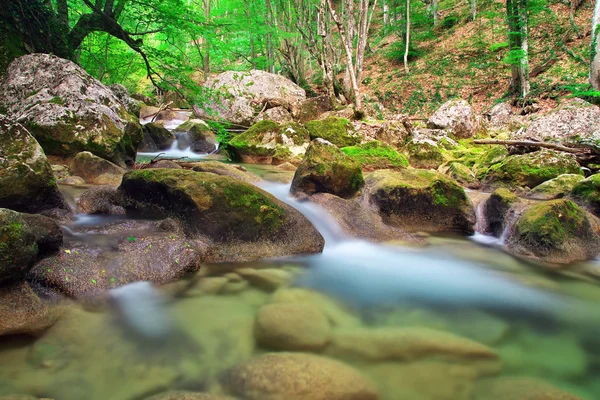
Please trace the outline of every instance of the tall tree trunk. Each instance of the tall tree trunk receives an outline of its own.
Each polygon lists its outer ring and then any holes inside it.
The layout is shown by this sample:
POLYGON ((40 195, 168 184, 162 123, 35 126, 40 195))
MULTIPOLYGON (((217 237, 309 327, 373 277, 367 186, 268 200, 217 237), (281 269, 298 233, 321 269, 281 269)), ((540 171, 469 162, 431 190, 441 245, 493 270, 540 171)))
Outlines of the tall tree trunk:
POLYGON ((432 3, 433 22, 433 26, 436 27, 438 26, 439 22, 438 14, 438 10, 439 0, 433 0, 432 3))
POLYGON ((406 44, 405 46, 404 61, 404 65, 405 73, 409 75, 408 61, 408 57, 410 41, 410 0, 406 0, 406 35, 405 40, 406 44))
POLYGON ((359 24, 358 41, 356 55, 356 79, 360 82, 362 74, 363 68, 365 50, 367 45, 368 34, 369 24, 369 0, 360 0, 360 7, 359 11, 360 15, 359 24))
POLYGON ((600 91, 600 17, 600 0, 596 0, 592 22, 591 51, 591 57, 589 77, 592 88, 596 91, 600 91))
POLYGON ((266 36, 267 63, 267 71, 274 74, 274 58, 275 60, 274 51, 274 43, 272 31, 273 16, 272 11, 272 7, 271 0, 266 0, 266 15, 267 23, 269 26, 269 31, 266 36))
POLYGON ((519 0, 519 29, 521 40, 520 48, 521 52, 521 57, 519 65, 520 89, 520 96, 523 97, 527 96, 530 88, 529 73, 528 44, 528 17, 527 0, 519 0))
POLYGON ((390 25, 390 21, 389 0, 382 0, 383 18, 384 29, 387 34, 390 25))
POLYGON ((522 52, 523 32, 521 25, 521 11, 520 2, 523 0, 506 0, 507 14, 508 38, 509 47, 509 51, 511 55, 511 91, 515 94, 521 96, 524 86, 522 80, 525 76, 523 69, 523 60, 524 56, 522 52))
MULTIPOLYGON (((210 44, 207 38, 204 38, 203 66, 203 70, 205 77, 205 79, 208 78, 208 74, 210 73, 210 44)), ((210 23, 211 5, 210 0, 203 0, 205 21, 208 25, 210 23)))
POLYGON ((472 21, 475 21, 477 12, 477 0, 470 0, 470 17, 472 21))

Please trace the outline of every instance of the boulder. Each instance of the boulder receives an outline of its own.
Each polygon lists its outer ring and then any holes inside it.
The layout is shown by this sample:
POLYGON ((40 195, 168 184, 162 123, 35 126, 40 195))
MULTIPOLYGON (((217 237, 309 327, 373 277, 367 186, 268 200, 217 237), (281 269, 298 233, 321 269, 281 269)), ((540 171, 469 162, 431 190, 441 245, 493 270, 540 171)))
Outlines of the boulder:
POLYGON ((177 144, 179 149, 182 150, 189 148, 193 151, 199 153, 213 153, 218 147, 218 142, 216 136, 207 123, 199 119, 190 119, 177 127, 174 131, 177 136, 177 144))
POLYGON ((300 192, 308 194, 321 193, 330 193, 340 197, 348 198, 354 196, 360 189, 364 183, 361 166, 355 161, 345 154, 336 146, 322 139, 317 139, 312 141, 306 152, 303 160, 295 172, 291 187, 291 193, 295 194, 300 192))
POLYGON ((330 338, 331 328, 329 321, 319 309, 308 304, 296 303, 275 303, 262 306, 257 313, 255 327, 257 342, 264 347, 276 350, 303 351, 320 350, 326 345, 330 338))
POLYGON ((195 109, 201 118, 216 117, 235 124, 248 126, 253 122, 255 117, 263 108, 265 104, 278 105, 288 108, 293 104, 306 98, 305 90, 282 76, 259 70, 252 70, 246 72, 228 71, 210 78, 205 82, 204 87, 216 94, 213 102, 208 105, 207 110, 195 109))
POLYGON ((203 172, 169 169, 147 169, 128 172, 119 188, 125 199, 126 209, 129 214, 145 217, 172 217, 181 221, 187 234, 191 236, 201 235, 219 243, 241 246, 245 243, 254 248, 261 243, 269 247, 268 254, 262 254, 262 257, 320 252, 323 247, 323 238, 303 215, 266 192, 252 185, 230 177, 203 172))
POLYGON ((451 161, 442 165, 438 168, 438 172, 448 176, 464 186, 475 189, 481 185, 477 179, 473 170, 461 162, 455 161, 451 161))
POLYGON ((25 276, 38 256, 38 245, 36 242, 36 237, 21 215, 21 214, 11 210, 0 208, 0 283, 13 279, 19 279, 25 276))
POLYGON ((549 113, 534 120, 525 131, 514 135, 510 139, 531 139, 543 141, 578 142, 582 140, 590 140, 595 141, 600 139, 600 132, 597 127, 600 126, 600 109, 596 106, 577 98, 573 98, 565 101, 559 108, 549 113))
POLYGON ((136 118, 129 114, 112 91, 73 62, 47 54, 30 54, 14 60, 9 67, 0 87, 0 105, 16 120, 26 126, 44 149, 46 154, 66 156, 82 151, 90 151, 121 166, 134 161, 136 148, 142 137, 141 130, 136 118))
POLYGON ((309 98, 297 102, 292 105, 291 110, 292 116, 301 123, 312 120, 324 113, 332 110, 332 103, 330 98, 326 95, 309 98))
POLYGON ((493 106, 485 115, 489 121, 491 127, 500 130, 518 131, 523 124, 522 118, 515 114, 511 105, 509 102, 502 102, 493 106))
POLYGON ((29 227, 29 231, 34 235, 34 239, 38 246, 38 256, 46 255, 58 251, 63 242, 63 234, 61 229, 57 222, 52 218, 43 215, 22 213, 21 216, 25 222, 29 227))
POLYGON ((149 122, 143 126, 143 131, 144 135, 142 140, 136 149, 141 152, 155 152, 170 149, 176 138, 172 132, 165 128, 165 124, 164 121, 149 122))
POLYGON ((195 172, 206 172, 218 175, 231 177, 248 183, 256 183, 261 181, 261 178, 254 174, 248 171, 243 167, 231 164, 227 164, 217 161, 203 161, 188 164, 195 172))
POLYGON ((445 161, 442 149, 435 141, 428 139, 414 139, 407 147, 411 166, 424 169, 438 169, 445 161))
POLYGON ((292 123, 281 125, 272 121, 265 120, 256 123, 251 128, 236 136, 229 142, 228 147, 229 151, 233 158, 246 163, 275 164, 280 164, 287 161, 297 159, 305 153, 310 140, 308 131, 303 127, 296 123, 292 123))
POLYGON ((30 335, 38 335, 54 324, 60 315, 59 310, 45 306, 25 281, 7 286, 0 287, 0 336, 21 334, 30 335))
POLYGON ((463 188, 451 179, 437 172, 427 170, 411 169, 407 169, 399 171, 383 170, 373 172, 367 177, 363 197, 363 201, 377 210, 386 223, 414 231, 430 231, 434 232, 449 231, 456 231, 469 234, 473 232, 475 217, 474 209, 463 188))
POLYGON ((529 196, 535 199, 545 200, 549 200, 563 197, 569 193, 577 183, 584 180, 584 176, 579 174, 564 174, 547 181, 535 187, 530 191, 529 196))
POLYGON ((400 154, 391 146, 385 143, 375 140, 354 146, 342 147, 342 152, 360 164, 363 169, 371 170, 382 169, 391 169, 408 167, 409 165, 408 161, 405 156, 400 154))
POLYGON ((0 115, 0 207, 8 208, 23 212, 38 212, 57 207, 67 209, 66 204, 58 189, 51 167, 40 145, 21 124, 13 122, 5 116, 0 115))
POLYGON ((111 174, 114 178, 113 181, 115 181, 117 185, 120 183, 120 177, 125 174, 126 171, 122 168, 102 158, 98 157, 88 151, 78 153, 69 165, 69 172, 73 175, 81 177, 88 183, 95 184, 106 184, 106 180, 111 174))
POLYGON ((129 113, 138 117, 140 112, 141 107, 145 105, 143 101, 137 100, 130 96, 129 92, 126 87, 121 84, 113 84, 109 86, 109 87, 113 93, 129 113))
POLYGON ((562 390, 543 380, 537 378, 505 376, 503 377, 485 379, 478 382, 475 386, 473 392, 473 400, 570 400, 581 400, 580 398, 562 390))
POLYGON ((499 163, 492 165, 485 173, 483 177, 485 185, 493 187, 503 185, 515 188, 532 188, 546 181, 557 177, 563 174, 575 174, 582 175, 583 173, 573 154, 563 153, 544 149, 538 151, 521 155, 513 155, 508 157, 499 163))
POLYGON ((224 396, 206 393, 195 392, 181 391, 170 391, 162 393, 147 398, 144 400, 236 400, 233 398, 228 396, 224 396))
POLYGON ((359 144, 362 139, 361 135, 355 130, 351 122, 344 118, 331 116, 324 119, 310 121, 305 124, 306 129, 309 131, 311 139, 321 138, 339 147, 353 146, 359 144))
POLYGON ((595 258, 600 251, 600 238, 596 235, 592 222, 584 210, 571 201, 562 199, 539 203, 526 209, 509 229, 506 238, 506 247, 513 253, 547 262, 563 264, 595 258))
POLYGON ((484 234, 489 234, 496 237, 501 237, 507 225, 507 217, 511 209, 520 199, 506 188, 500 188, 495 190, 481 206, 482 216, 482 220, 478 221, 479 227, 484 234))
POLYGON ((125 211, 123 207, 123 200, 120 192, 113 186, 97 186, 89 189, 81 194, 77 200, 77 204, 80 212, 88 214, 101 214, 124 215, 125 211))
POLYGON ((455 137, 462 138, 466 138, 473 137, 477 128, 477 123, 475 115, 470 105, 465 100, 450 100, 443 104, 427 121, 428 128, 433 129, 439 129, 450 130, 455 137))
POLYGON ((234 367, 223 379, 223 383, 226 389, 234 395, 250 400, 378 400, 378 395, 372 383, 353 368, 338 361, 328 358, 309 354, 297 353, 272 353, 255 357, 234 367))
POLYGON ((487 149, 483 154, 479 156, 475 164, 476 169, 478 178, 481 176, 485 177, 485 172, 492 166, 501 162, 506 159, 509 155, 508 151, 505 146, 498 145, 494 145, 487 149))
POLYGON ((263 120, 268 120, 273 121, 280 124, 293 122, 293 118, 291 114, 286 107, 279 106, 278 107, 270 108, 260 112, 258 116, 255 119, 255 123, 263 120))
POLYGON ((570 193, 571 197, 577 202, 589 208, 596 216, 600 216, 600 174, 595 174, 575 184, 570 193))

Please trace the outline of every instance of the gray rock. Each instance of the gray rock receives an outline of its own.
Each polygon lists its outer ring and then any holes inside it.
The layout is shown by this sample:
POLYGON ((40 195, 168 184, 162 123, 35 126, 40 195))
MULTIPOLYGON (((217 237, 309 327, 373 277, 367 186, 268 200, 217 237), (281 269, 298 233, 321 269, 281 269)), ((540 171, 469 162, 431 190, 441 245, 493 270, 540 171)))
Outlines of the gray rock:
MULTIPOLYGON (((125 174, 126 171, 122 168, 112 163, 89 152, 79 152, 72 161, 69 167, 69 172, 73 175, 82 177, 87 183, 98 184, 107 184, 106 180, 102 180, 106 178, 106 175, 113 175, 119 177, 125 174)), ((120 184, 120 181, 115 183, 120 184)))
POLYGON ((442 129, 451 130, 456 137, 463 138, 468 138, 473 136, 477 128, 477 123, 475 115, 469 104, 463 100, 450 100, 442 105, 427 121, 427 127, 434 129, 442 129))

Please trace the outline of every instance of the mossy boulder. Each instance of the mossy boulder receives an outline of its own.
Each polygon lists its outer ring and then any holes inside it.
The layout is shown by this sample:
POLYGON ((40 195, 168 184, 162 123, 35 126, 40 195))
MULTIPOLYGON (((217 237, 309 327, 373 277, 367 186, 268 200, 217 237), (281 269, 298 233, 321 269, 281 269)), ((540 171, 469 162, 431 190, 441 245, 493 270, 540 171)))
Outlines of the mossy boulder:
POLYGON ((546 181, 557 177, 564 174, 575 174, 582 175, 583 173, 574 155, 544 149, 538 151, 521 155, 513 155, 508 157, 501 162, 490 167, 485 174, 484 183, 489 186, 507 186, 517 188, 532 188, 546 181))
POLYGON ((198 162, 190 163, 186 166, 191 166, 193 171, 200 172, 206 172, 218 175, 227 176, 249 183, 255 184, 261 181, 260 177, 248 171, 243 167, 233 164, 227 164, 217 161, 202 161, 198 162))
POLYGON ((309 134, 307 130, 297 123, 280 124, 266 119, 255 124, 249 129, 233 138, 229 143, 229 151, 233 158, 240 161, 249 163, 272 164, 280 164, 284 162, 296 159, 302 156, 305 152, 309 142, 309 134))
POLYGON ((564 174, 547 181, 533 188, 529 194, 533 198, 543 200, 548 200, 558 198, 562 198, 570 192, 576 184, 585 179, 584 176, 577 174, 564 174))
POLYGON ((27 127, 48 155, 68 156, 81 151, 89 151, 122 166, 135 160, 136 147, 142 138, 141 128, 136 117, 129 113, 110 89, 94 78, 73 62, 47 54, 29 54, 15 60, 10 65, 0 87, 0 106, 6 109, 9 116, 14 116, 27 127))
POLYGON ((512 207, 519 201, 518 197, 506 188, 497 188, 481 206, 482 208, 482 221, 477 221, 483 234, 490 234, 496 237, 500 237, 506 228, 507 222, 507 216, 512 207))
POLYGON ((155 122, 151 122, 143 125, 143 138, 137 147, 137 151, 144 152, 155 152, 169 149, 176 139, 175 135, 165 127, 165 121, 157 121, 155 122))
POLYGON ((342 147, 342 152, 360 164, 363 169, 371 170, 382 169, 391 169, 408 167, 409 165, 408 161, 405 156, 399 153, 391 146, 385 143, 375 140, 354 146, 342 147))
POLYGON ((306 123, 304 127, 309 131, 311 140, 312 139, 320 138, 330 142, 339 147, 345 147, 357 145, 361 142, 362 138, 360 134, 355 131, 350 121, 344 118, 336 117, 331 116, 321 120, 314 120, 306 123))
POLYGON ((127 213, 144 217, 171 217, 181 221, 187 234, 191 236, 199 235, 219 243, 267 243, 276 247, 273 251, 279 254, 319 253, 323 247, 323 238, 303 215, 266 192, 252 185, 230 177, 210 173, 171 169, 145 169, 130 172, 125 175, 119 189, 124 196, 127 213))
POLYGON ((600 174, 595 174, 575 184, 570 193, 572 198, 577 202, 589 208, 596 216, 600 216, 600 174))
POLYGON ((87 183, 96 184, 103 184, 102 180, 106 180, 109 176, 112 176, 112 181, 119 185, 122 175, 127 171, 109 161, 95 155, 89 152, 79 152, 71 162, 69 166, 69 171, 71 175, 82 177, 87 183))
POLYGON ((439 147, 436 142, 427 139, 425 140, 414 140, 406 146, 408 152, 410 165, 416 168, 431 169, 438 169, 445 161, 442 148, 439 147))
POLYGON ((207 123, 199 119, 190 119, 177 127, 174 131, 177 137, 178 149, 183 150, 188 148, 197 153, 213 153, 217 148, 218 144, 216 136, 207 123))
POLYGON ((594 231, 592 222, 584 210, 571 201, 563 199, 559 199, 540 203, 526 209, 510 229, 506 238, 506 244, 509 250, 514 253, 548 262, 562 264, 594 258, 600 251, 600 240, 594 231))
POLYGON ((475 219, 474 209, 463 188, 453 180, 437 172, 417 169, 407 169, 399 171, 385 170, 375 171, 367 177, 364 193, 364 200, 375 207, 387 223, 415 231, 456 231, 471 234, 473 230, 475 219))
POLYGON ((472 169, 468 167, 462 163, 457 161, 452 161, 442 165, 438 168, 438 172, 448 176, 455 180, 462 185, 468 187, 473 188, 477 188, 480 184, 476 177, 472 169))
POLYGON ((11 210, 0 208, 0 283, 13 279, 18 279, 24 277, 31 267, 38 254, 38 247, 35 236, 21 214, 11 210))
POLYGON ((484 177, 490 167, 499 163, 506 159, 509 155, 509 153, 505 146, 495 145, 488 149, 483 152, 477 159, 474 165, 476 169, 478 177, 484 177))
POLYGON ((360 189, 364 183, 361 166, 358 163, 344 153, 336 146, 322 139, 317 139, 312 141, 306 152, 304 159, 297 169, 294 176, 291 187, 291 194, 301 192, 309 194, 320 193, 329 193, 346 198, 354 196, 360 189))
POLYGON ((0 207, 10 208, 18 211, 34 213, 57 207, 67 209, 66 204, 58 189, 52 169, 44 152, 38 143, 30 134, 25 127, 12 121, 6 117, 0 114, 0 207))

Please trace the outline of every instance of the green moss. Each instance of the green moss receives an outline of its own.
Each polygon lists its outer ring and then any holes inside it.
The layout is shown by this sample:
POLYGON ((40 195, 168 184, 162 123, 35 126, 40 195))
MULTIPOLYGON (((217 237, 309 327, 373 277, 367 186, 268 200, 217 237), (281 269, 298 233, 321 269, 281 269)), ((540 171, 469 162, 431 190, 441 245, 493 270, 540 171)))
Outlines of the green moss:
POLYGON ((364 168, 373 169, 400 168, 410 166, 405 156, 401 155, 392 147, 380 141, 371 141, 360 145, 345 147, 341 149, 348 156, 359 163, 364 168))
POLYGON ((65 104, 63 99, 61 97, 57 96, 56 96, 49 100, 48 103, 55 104, 63 106, 65 104))
POLYGON ((427 141, 422 142, 414 142, 408 145, 407 149, 408 149, 410 165, 416 168, 437 169, 445 160, 443 150, 434 144, 427 141))
POLYGON ((533 188, 530 194, 532 197, 542 199, 550 199, 564 197, 576 184, 584 179, 583 175, 573 174, 564 174, 547 181, 533 188))
POLYGON ((596 215, 600 215, 600 174, 595 174, 582 181, 576 183, 571 192, 573 199, 584 205, 589 206, 596 215))
POLYGON ((242 208, 254 215, 254 221, 262 225, 269 230, 277 231, 285 221, 285 210, 273 202, 266 199, 264 195, 258 193, 252 187, 239 186, 235 187, 227 187, 223 189, 226 196, 228 206, 234 208, 242 208))
POLYGON ((361 140, 360 135, 356 134, 349 120, 337 117, 328 117, 322 120, 316 120, 308 122, 304 125, 310 134, 310 139, 322 138, 334 144, 339 147, 344 147, 353 146, 359 144, 361 140))

